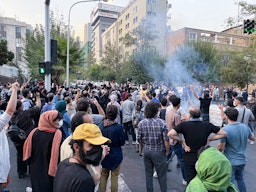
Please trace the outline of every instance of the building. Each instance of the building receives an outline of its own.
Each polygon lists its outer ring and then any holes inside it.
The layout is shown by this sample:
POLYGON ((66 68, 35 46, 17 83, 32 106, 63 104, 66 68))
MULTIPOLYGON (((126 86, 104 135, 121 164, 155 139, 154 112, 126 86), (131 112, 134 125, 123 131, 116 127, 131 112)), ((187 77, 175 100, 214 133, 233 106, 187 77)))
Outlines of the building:
POLYGON ((150 41, 149 45, 146 48, 155 50, 161 53, 163 52, 164 42, 164 38, 166 34, 167 28, 166 26, 167 22, 167 12, 170 7, 167 1, 163 0, 159 1, 155 0, 131 0, 129 5, 122 11, 119 17, 102 35, 102 44, 105 45, 109 43, 113 46, 119 49, 120 55, 119 54, 120 59, 125 59, 134 52, 141 48, 143 41, 150 41), (145 34, 150 34, 154 36, 153 40, 149 40, 145 34))
MULTIPOLYGON (((86 24, 84 26, 84 39, 83 54, 83 58, 85 64, 87 60, 92 50, 91 51, 92 47, 92 27, 90 23, 86 24)), ((86 65, 85 67, 87 67, 86 65)))
POLYGON ((208 42, 212 43, 217 49, 223 52, 225 52, 233 50, 241 50, 247 47, 248 47, 250 38, 246 35, 242 34, 242 26, 238 26, 221 32, 217 32, 197 29, 191 28, 183 28, 179 30, 171 32, 166 36, 164 52, 166 56, 168 56, 172 55, 177 48, 178 47, 185 44, 185 43, 192 42, 200 42, 198 41, 208 42))
POLYGON ((0 18, 0 39, 8 40, 7 41, 8 45, 8 50, 14 53, 15 58, 14 59, 14 63, 16 63, 19 67, 24 75, 28 77, 28 69, 22 57, 23 53, 24 41, 22 41, 26 38, 26 34, 31 32, 33 30, 31 25, 29 25, 24 22, 17 21, 17 20, 13 18, 1 17, 0 18))
POLYGON ((91 47, 92 51, 94 54, 96 61, 99 61, 102 56, 102 52, 103 48, 102 43, 102 36, 101 38, 102 33, 106 31, 118 18, 121 12, 124 8, 119 6, 111 5, 103 3, 98 3, 94 10, 92 11, 91 16, 92 36, 92 43, 91 47))

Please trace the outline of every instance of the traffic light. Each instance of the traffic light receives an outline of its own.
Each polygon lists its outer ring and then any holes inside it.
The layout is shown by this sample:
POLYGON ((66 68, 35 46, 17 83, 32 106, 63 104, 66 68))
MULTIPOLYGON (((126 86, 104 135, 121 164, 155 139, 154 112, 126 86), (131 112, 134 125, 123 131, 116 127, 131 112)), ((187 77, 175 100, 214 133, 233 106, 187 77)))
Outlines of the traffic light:
POLYGON ((244 19, 243 32, 243 33, 247 33, 250 34, 254 32, 255 31, 254 26, 255 28, 255 21, 253 20, 250 21, 249 19, 245 20, 244 19))
POLYGON ((39 73, 41 74, 45 74, 46 72, 45 66, 45 62, 39 62, 39 73))

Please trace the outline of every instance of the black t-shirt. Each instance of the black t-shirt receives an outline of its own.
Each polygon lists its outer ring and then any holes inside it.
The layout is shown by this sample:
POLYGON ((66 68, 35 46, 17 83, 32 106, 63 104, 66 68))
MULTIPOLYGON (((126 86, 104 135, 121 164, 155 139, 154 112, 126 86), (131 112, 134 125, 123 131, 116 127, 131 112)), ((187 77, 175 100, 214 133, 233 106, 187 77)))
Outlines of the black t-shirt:
POLYGON ((166 109, 161 109, 160 112, 159 117, 164 120, 165 120, 166 113, 166 109))
POLYGON ((210 113, 209 112, 209 108, 211 103, 212 98, 200 98, 202 97, 199 98, 200 102, 200 107, 201 113, 206 114, 210 113))
POLYGON ((94 192, 94 190, 95 186, 94 181, 88 170, 82 165, 77 163, 73 163, 69 162, 69 158, 61 162, 58 166, 58 167, 54 181, 54 192, 94 192))
POLYGON ((207 140, 209 135, 212 133, 217 133, 220 129, 220 128, 208 122, 197 120, 199 121, 190 121, 182 122, 177 126, 173 129, 175 129, 177 133, 182 133, 184 136, 186 144, 191 148, 191 152, 196 152, 203 146, 207 144, 207 140))

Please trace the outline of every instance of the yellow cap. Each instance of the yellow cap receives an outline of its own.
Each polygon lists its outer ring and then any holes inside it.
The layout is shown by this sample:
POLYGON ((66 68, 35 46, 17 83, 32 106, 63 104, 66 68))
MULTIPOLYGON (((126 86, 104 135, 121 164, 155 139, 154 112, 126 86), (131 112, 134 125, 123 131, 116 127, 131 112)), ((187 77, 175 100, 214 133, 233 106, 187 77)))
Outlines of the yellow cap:
POLYGON ((97 125, 88 123, 83 123, 85 124, 82 124, 77 127, 76 128, 72 136, 72 139, 75 140, 85 140, 94 145, 99 145, 103 144, 107 142, 111 142, 111 140, 103 136, 102 135, 101 131, 97 125))

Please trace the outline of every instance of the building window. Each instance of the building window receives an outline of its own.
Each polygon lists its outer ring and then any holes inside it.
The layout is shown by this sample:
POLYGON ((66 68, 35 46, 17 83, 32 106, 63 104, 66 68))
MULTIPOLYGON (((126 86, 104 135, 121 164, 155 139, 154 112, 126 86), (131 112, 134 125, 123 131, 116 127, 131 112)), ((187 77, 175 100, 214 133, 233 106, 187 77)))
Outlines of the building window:
POLYGON ((16 38, 21 38, 21 27, 16 27, 16 38))
POLYGON ((135 17, 133 20, 133 24, 137 23, 138 21, 138 17, 135 17))
POLYGON ((147 0, 148 4, 156 4, 157 2, 157 0, 147 0))
POLYGON ((190 32, 189 35, 189 41, 191 42, 192 41, 196 41, 197 39, 197 34, 193 32, 190 32))
POLYGON ((120 29, 119 32, 119 34, 122 34, 122 29, 120 29))
POLYGON ((6 38, 6 26, 4 25, 0 25, 0 37, 2 38, 6 38))
POLYGON ((21 47, 16 47, 16 59, 17 61, 21 61, 21 47))
POLYGON ((120 20, 119 22, 120 26, 122 24, 122 20, 120 20))
POLYGON ((156 12, 154 12, 148 11, 147 14, 149 16, 156 16, 156 12))
POLYGON ((129 29, 129 23, 124 26, 126 27, 124 28, 129 29))
POLYGON ((129 12, 126 16, 126 20, 129 19, 129 12))
POLYGON ((137 6, 133 8, 133 13, 137 13, 137 6))

